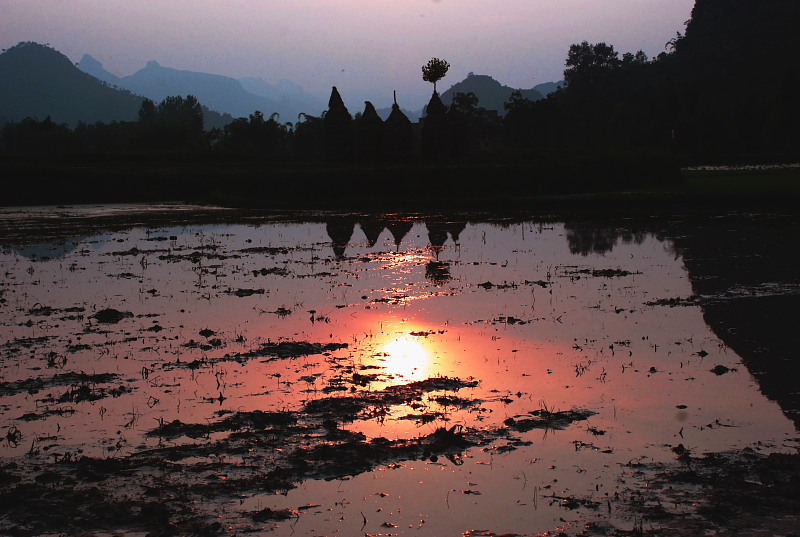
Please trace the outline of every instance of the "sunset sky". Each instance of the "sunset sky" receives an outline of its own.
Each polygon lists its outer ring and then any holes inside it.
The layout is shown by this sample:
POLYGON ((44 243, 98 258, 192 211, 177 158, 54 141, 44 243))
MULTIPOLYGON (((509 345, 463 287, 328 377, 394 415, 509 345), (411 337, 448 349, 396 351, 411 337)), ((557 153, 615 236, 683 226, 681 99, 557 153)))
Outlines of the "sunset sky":
POLYGON ((0 0, 0 47, 7 48, 23 40, 49 44, 77 63, 86 52, 98 59, 111 72, 122 77, 141 69, 149 59, 168 67, 240 77, 255 76, 274 83, 283 78, 299 83, 308 91, 326 99, 333 84, 338 87, 346 103, 356 110, 365 98, 382 107, 388 104, 395 88, 404 107, 415 108, 428 99, 432 86, 421 79, 420 67, 432 57, 445 58, 452 66, 447 76, 439 85, 441 92, 470 73, 487 74, 512 87, 529 88, 539 83, 561 80, 569 45, 583 41, 610 43, 620 52, 643 50, 651 57, 663 51, 666 42, 684 29, 695 0, 221 0, 0 0))

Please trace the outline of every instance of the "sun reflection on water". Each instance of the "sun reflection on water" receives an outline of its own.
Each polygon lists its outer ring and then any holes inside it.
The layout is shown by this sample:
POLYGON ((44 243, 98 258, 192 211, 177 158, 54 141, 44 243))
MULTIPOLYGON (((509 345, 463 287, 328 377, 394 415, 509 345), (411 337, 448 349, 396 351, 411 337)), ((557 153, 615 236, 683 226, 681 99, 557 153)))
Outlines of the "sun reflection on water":
POLYGON ((394 380, 393 384, 404 383, 424 379, 432 374, 433 360, 431 353, 421 341, 419 337, 408 334, 404 334, 389 340, 380 348, 379 355, 388 377, 394 380))

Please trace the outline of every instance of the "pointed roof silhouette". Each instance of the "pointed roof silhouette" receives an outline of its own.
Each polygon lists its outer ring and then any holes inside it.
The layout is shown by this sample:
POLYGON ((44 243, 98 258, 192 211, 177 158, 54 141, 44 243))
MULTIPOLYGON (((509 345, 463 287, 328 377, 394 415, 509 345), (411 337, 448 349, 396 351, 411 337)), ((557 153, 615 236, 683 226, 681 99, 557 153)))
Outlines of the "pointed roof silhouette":
POLYGON ((386 123, 411 123, 409 119, 402 111, 399 106, 397 102, 397 93, 395 90, 393 93, 394 102, 392 106, 392 110, 390 114, 387 118, 386 123))
POLYGON ((363 113, 360 118, 361 122, 378 123, 382 123, 383 121, 378 114, 372 103, 369 101, 365 101, 365 109, 363 113))
POLYGON ((346 107, 336 87, 333 85, 331 95, 329 99, 328 107, 329 109, 344 108, 346 111, 346 107))
POLYGON ((447 112, 447 108, 442 102, 438 93, 434 92, 426 108, 426 112, 427 116, 443 116, 447 112))
POLYGON ((411 123, 410 119, 404 114, 397 103, 392 105, 392 110, 385 123, 411 123))

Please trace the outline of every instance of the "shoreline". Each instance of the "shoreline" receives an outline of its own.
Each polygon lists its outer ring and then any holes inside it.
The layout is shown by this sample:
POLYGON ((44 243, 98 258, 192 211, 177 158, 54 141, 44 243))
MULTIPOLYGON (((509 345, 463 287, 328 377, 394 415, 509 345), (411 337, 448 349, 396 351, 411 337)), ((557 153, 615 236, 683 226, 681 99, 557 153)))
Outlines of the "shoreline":
POLYGON ((800 195, 800 165, 700 166, 680 168, 659 158, 588 157, 570 162, 559 158, 533 161, 440 163, 372 164, 343 165, 314 163, 300 164, 180 160, 94 159, 62 160, 0 159, 0 169, 4 169, 3 206, 30 206, 76 204, 160 203, 173 202, 265 210, 528 210, 538 212, 638 213, 752 209, 796 212, 800 195))

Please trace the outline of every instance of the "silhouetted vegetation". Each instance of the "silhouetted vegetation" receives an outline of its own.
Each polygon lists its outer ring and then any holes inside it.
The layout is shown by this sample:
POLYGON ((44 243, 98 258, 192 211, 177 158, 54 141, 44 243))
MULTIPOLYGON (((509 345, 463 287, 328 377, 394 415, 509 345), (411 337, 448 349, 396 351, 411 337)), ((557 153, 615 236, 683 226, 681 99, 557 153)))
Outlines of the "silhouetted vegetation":
MULTIPOLYGON (((421 180, 426 193, 453 191, 446 181, 486 180, 482 175, 501 166, 506 179, 505 186, 523 196, 635 188, 675 182, 681 165, 719 161, 727 163, 794 160, 800 155, 800 109, 793 94, 800 71, 800 46, 793 36, 792 22, 800 19, 800 4, 790 0, 698 0, 684 31, 665 44, 665 51, 651 60, 642 52, 620 54, 611 44, 582 42, 569 47, 564 75, 566 85, 543 99, 517 90, 507 99, 504 118, 484 108, 474 93, 451 90, 446 104, 436 91, 436 83, 447 74, 449 63, 434 57, 422 68, 424 80, 434 83, 434 93, 419 124, 411 123, 395 102, 390 117, 383 122, 369 101, 354 119, 336 88, 331 91, 328 110, 319 117, 301 113, 296 123, 282 123, 276 113, 266 119, 262 110, 229 122, 224 127, 204 130, 204 109, 194 96, 171 96, 158 103, 139 99, 138 120, 68 124, 35 117, 5 124, 0 133, 0 155, 19 174, 24 167, 13 159, 38 157, 57 166, 56 158, 127 158, 145 162, 178 155, 195 163, 258 163, 273 169, 252 171, 250 177, 270 175, 277 181, 291 181, 341 172, 375 175, 376 169, 357 170, 368 163, 383 174, 388 166, 413 166, 429 179, 421 180)), ((30 52, 31 47, 21 43, 2 56, 30 52)), ((272 184, 274 191, 295 191, 294 187, 272 184)), ((92 78, 80 73, 82 84, 92 78)), ((65 69, 62 58, 53 64, 65 69)))
POLYGON ((800 4, 787 0, 698 0, 683 35, 679 33, 665 45, 665 51, 650 61, 643 52, 619 54, 611 44, 584 42, 570 47, 564 75, 567 86, 542 101, 530 102, 515 96, 508 105, 506 141, 514 147, 529 150, 576 148, 592 151, 606 151, 621 147, 675 152, 682 162, 795 159, 800 149, 800 134, 791 125, 797 125, 799 109, 790 89, 796 87, 800 71, 800 47, 792 35, 792 23, 800 18, 800 4))
POLYGON ((422 73, 424 81, 433 83, 434 87, 434 93, 436 93, 436 83, 444 77, 449 69, 450 65, 447 61, 437 58, 433 58, 428 61, 426 65, 422 66, 422 73))

